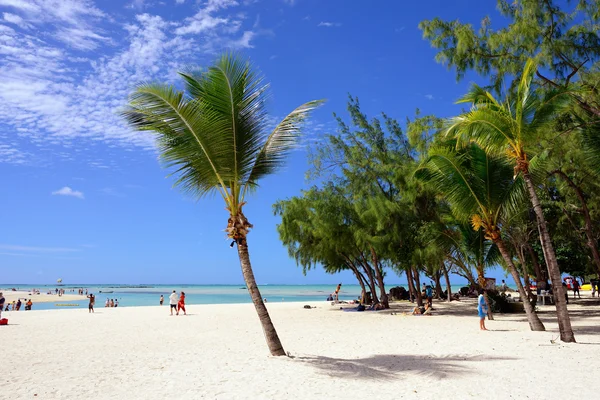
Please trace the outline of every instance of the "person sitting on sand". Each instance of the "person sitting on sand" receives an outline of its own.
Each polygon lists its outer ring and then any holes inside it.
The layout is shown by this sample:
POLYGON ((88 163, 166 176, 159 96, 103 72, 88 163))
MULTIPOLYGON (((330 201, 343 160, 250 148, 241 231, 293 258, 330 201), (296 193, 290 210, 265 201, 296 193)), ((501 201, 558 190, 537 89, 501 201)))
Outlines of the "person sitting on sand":
POLYGON ((177 310, 176 315, 179 315, 180 310, 183 310, 185 316, 186 315, 185 302, 185 294, 182 290, 179 300, 179 301, 177 304, 177 310))
POLYGON ((107 298, 105 304, 105 308, 110 306, 110 300, 111 299, 107 298))
POLYGON ((30 298, 26 303, 25 308, 25 310, 31 310, 32 308, 32 302, 30 298))
POLYGON ((109 305, 110 307, 114 307, 114 299, 110 299, 110 304, 109 305))
POLYGON ((487 291, 484 289, 480 289, 479 291, 478 302, 477 310, 480 321, 480 330, 488 330, 485 326, 485 318, 487 314, 488 310, 484 295, 487 291))
POLYGON ((118 307, 118 299, 116 299, 115 298, 114 305, 115 308, 118 307))
POLYGON ((89 313, 94 313, 95 296, 91 293, 85 297, 89 298, 89 303, 88 307, 89 313))

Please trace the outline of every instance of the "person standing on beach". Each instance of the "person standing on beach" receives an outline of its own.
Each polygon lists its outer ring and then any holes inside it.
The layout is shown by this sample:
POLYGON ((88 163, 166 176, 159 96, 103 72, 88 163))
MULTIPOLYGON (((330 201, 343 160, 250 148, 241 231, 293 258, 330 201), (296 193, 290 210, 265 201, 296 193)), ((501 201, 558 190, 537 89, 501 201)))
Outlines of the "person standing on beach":
POLYGON ((94 313, 95 296, 91 293, 88 296, 87 294, 87 298, 89 298, 89 303, 88 310, 89 308, 89 313, 94 313))
POLYGON ((431 286, 429 285, 427 285, 425 291, 425 292, 427 299, 427 303, 430 309, 431 308, 432 308, 433 290, 431 286))
POLYGON ((480 289, 479 291, 478 302, 477 311, 478 309, 478 314, 480 321, 480 330, 488 330, 485 326, 485 318, 487 314, 488 308, 487 310, 487 305, 485 301, 484 295, 487 291, 484 289, 480 289))
POLYGON ((335 301, 338 302, 339 300, 339 293, 341 289, 342 283, 339 283, 335 291, 335 301))
POLYGON ((162 294, 160 297, 160 305, 162 306, 164 301, 164 297, 162 294))
POLYGON ((186 315, 185 302, 185 294, 182 290, 179 300, 179 301, 177 305, 177 310, 176 315, 179 315, 180 310, 183 310, 185 316, 186 315))
POLYGON ((3 294, 4 293, 0 292, 0 317, 1 319, 2 310, 3 312, 5 301, 5 297, 4 299, 3 294))
POLYGON ((506 283, 505 280, 502 280, 502 293, 505 293, 506 292, 508 288, 506 283))
POLYGON ((175 290, 174 289, 172 293, 169 297, 170 305, 170 312, 172 316, 174 308, 176 311, 178 301, 178 297, 175 290))

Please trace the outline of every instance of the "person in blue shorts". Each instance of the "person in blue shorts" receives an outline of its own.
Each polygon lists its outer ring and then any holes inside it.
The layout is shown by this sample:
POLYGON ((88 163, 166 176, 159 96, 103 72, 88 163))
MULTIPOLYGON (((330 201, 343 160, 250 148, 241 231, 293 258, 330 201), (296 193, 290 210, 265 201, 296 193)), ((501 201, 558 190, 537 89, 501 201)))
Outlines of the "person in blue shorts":
POLYGON ((477 309, 479 318, 480 318, 480 330, 488 330, 485 326, 485 319, 488 310, 484 295, 486 293, 485 289, 480 289, 479 292, 477 309))

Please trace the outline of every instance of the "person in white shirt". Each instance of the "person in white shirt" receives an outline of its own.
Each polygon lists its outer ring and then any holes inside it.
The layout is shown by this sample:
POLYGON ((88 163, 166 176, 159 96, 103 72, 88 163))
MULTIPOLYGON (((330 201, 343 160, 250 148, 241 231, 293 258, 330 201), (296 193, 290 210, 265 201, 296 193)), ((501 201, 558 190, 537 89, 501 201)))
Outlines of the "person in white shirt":
POLYGON ((177 294, 175 290, 174 289, 172 293, 169 297, 170 307, 170 312, 172 316, 173 314, 173 310, 177 311, 176 310, 177 308, 178 298, 177 294))

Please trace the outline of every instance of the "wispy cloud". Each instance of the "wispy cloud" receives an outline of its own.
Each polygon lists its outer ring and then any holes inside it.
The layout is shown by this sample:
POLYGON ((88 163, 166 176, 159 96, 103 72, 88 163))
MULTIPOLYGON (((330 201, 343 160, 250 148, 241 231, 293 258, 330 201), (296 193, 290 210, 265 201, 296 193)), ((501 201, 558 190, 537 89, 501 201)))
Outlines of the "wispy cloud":
MULTIPOLYGON (((101 144, 132 149, 155 150, 153 137, 149 134, 131 131, 118 114, 135 84, 142 81, 174 81, 177 77, 176 71, 198 61, 198 54, 205 54, 200 62, 208 62, 213 55, 224 49, 253 47, 256 36, 264 34, 239 10, 243 3, 235 0, 204 0, 194 16, 178 20, 167 20, 159 16, 146 13, 136 15, 134 19, 125 24, 117 24, 111 16, 98 9, 91 0, 30 1, 0 0, 0 7, 7 9, 0 20, 0 118, 4 126, 0 131, 0 163, 26 163, 33 159, 27 153, 51 149, 55 155, 57 146, 66 148, 65 157, 71 157, 76 149, 84 149, 101 144), (37 29, 23 29, 25 24, 30 24, 37 29), (27 152, 22 149, 27 142, 27 152), (23 22, 17 30, 17 22, 23 22)), ((99 160, 88 160, 98 168, 113 167, 110 163, 99 160)))
POLYGON ((431 94, 425 94, 424 97, 428 100, 433 100, 436 98, 431 94))
POLYGON ((84 199, 84 195, 82 192, 74 190, 67 186, 64 187, 56 191, 52 192, 52 195, 68 196, 75 197, 80 199, 84 199))
POLYGON ((0 244, 0 250, 12 252, 35 253, 65 253, 78 252, 82 250, 74 248, 56 247, 44 247, 30 246, 18 245, 4 244, 0 244))
POLYGON ((326 28, 335 27, 341 27, 342 25, 341 23, 337 22, 330 22, 322 21, 316 26, 321 27, 328 27, 326 28))

